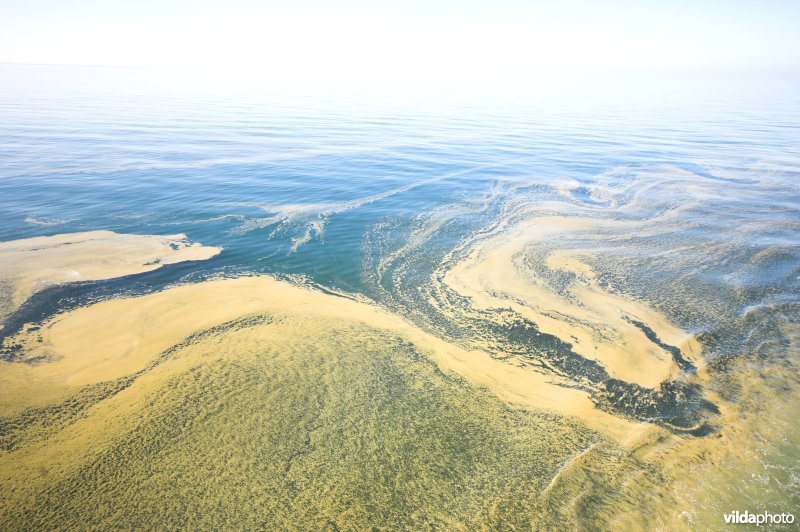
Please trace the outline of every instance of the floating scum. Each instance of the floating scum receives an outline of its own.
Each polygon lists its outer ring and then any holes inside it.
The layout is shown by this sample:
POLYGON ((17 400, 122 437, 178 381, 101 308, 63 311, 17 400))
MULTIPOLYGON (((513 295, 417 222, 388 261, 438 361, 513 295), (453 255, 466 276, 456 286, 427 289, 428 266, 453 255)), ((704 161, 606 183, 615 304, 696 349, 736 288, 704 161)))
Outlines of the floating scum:
POLYGON ((7 316, 35 293, 51 285, 82 281, 102 280, 154 270, 166 265, 185 261, 209 259, 220 252, 218 248, 189 243, 184 235, 136 235, 120 234, 109 231, 91 231, 0 242, 0 326, 7 316))
POLYGON ((527 522, 538 504, 527 496, 542 491, 568 455, 637 428, 630 423, 594 409, 584 392, 561 387, 475 351, 466 352, 375 306, 294 286, 268 277, 245 277, 180 286, 141 297, 109 300, 58 315, 37 330, 26 330, 7 340, 38 360, 30 365, 22 358, 4 364, 2 479, 10 496, 3 499, 2 518, 7 523, 35 522, 43 526, 93 523, 104 527, 151 523, 197 526, 214 524, 352 525, 380 522, 403 527, 433 524, 467 527, 496 522, 527 522), (53 391, 44 396, 24 391, 39 388, 53 391), (585 428, 580 417, 598 429, 585 428))
MULTIPOLYGON (((637 232, 655 230, 660 223, 585 216, 565 217, 555 207, 544 213, 505 203, 497 220, 442 256, 429 281, 406 293, 412 263, 403 262, 453 219, 472 210, 469 206, 436 213, 395 253, 382 252, 377 287, 382 306, 349 293, 316 290, 264 275, 213 280, 174 286, 155 293, 88 304, 24 326, 3 340, 4 361, 0 362, 0 522, 9 527, 227 526, 448 528, 465 529, 502 526, 638 526, 675 523, 692 496, 692 478, 724 479, 730 466, 747 457, 755 425, 710 384, 701 341, 645 302, 608 289, 593 269, 591 248, 568 245, 580 235, 618 235, 638 223, 637 232), (534 244, 555 240, 565 244, 557 248, 534 244)), ((185 237, 132 236, 95 232, 3 243, 0 256, 13 311, 41 285, 71 281, 70 270, 89 280, 143 272, 174 261, 209 259, 220 250, 187 242, 185 237)))

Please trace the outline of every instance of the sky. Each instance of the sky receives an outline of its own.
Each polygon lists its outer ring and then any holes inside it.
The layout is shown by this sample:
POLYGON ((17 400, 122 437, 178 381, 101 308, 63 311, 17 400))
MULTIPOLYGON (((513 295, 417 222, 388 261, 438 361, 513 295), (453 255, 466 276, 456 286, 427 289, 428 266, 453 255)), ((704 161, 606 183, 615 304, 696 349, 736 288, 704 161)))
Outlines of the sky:
POLYGON ((0 63, 125 66, 191 70, 211 74, 257 73, 268 78, 298 80, 310 83, 320 80, 350 80, 394 83, 405 80, 468 80, 524 76, 549 71, 598 72, 614 70, 670 71, 800 71, 800 0, 663 0, 615 1, 563 0, 550 2, 498 0, 481 2, 408 0, 403 2, 228 0, 224 1, 0 0, 0 63))

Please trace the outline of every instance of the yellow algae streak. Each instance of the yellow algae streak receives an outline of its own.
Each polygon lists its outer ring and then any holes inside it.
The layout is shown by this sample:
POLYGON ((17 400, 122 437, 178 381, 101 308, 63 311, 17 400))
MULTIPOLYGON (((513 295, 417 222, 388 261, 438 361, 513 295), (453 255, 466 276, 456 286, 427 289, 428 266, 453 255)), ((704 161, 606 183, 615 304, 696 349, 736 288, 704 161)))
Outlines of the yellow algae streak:
MULTIPOLYGON (((346 316, 348 320, 403 335, 426 353, 445 370, 456 372, 476 384, 490 389, 508 401, 524 406, 551 410, 583 419, 588 426, 618 438, 625 438, 636 425, 596 409, 586 393, 566 386, 555 377, 550 377, 499 361, 480 351, 467 351, 422 331, 408 322, 375 306, 343 297, 327 295, 264 276, 211 281, 175 287, 165 291, 140 297, 115 299, 91 305, 54 317, 37 328, 26 328, 20 333, 5 340, 5 345, 21 345, 28 357, 43 357, 50 362, 31 365, 15 362, 0 362, 0 405, 0 414, 31 406, 24 398, 32 380, 46 382, 51 389, 69 389, 119 378, 143 369, 160 353, 194 333, 252 313, 291 313, 309 317, 331 319, 346 316)), ((39 395, 30 398, 34 405, 39 395)))
POLYGON ((113 528, 135 526, 357 528, 379 525, 395 528, 441 527, 463 529, 511 524, 529 528, 541 510, 538 497, 572 457, 596 445, 618 447, 616 441, 639 434, 643 427, 594 409, 585 392, 555 384, 542 375, 495 360, 485 353, 458 348, 375 306, 336 295, 328 295, 263 276, 211 281, 175 287, 155 294, 98 303, 54 317, 37 330, 26 329, 10 341, 48 352, 49 358, 35 364, 2 362, 3 414, 0 436, 0 523, 8 526, 113 528), (61 387, 61 397, 34 398, 39 391, 61 387))
POLYGON ((188 242, 185 235, 144 235, 120 234, 109 231, 91 231, 0 242, 0 322, 35 293, 51 285, 81 281, 102 280, 154 270, 166 264, 197 260, 206 260, 218 254, 221 249, 188 242))
POLYGON ((700 346, 691 334, 681 330, 662 315, 641 302, 608 291, 600 287, 590 266, 580 260, 580 252, 572 250, 550 250, 541 265, 550 272, 570 273, 571 281, 564 287, 554 288, 526 263, 525 249, 536 244, 557 242, 561 236, 604 226, 612 226, 621 222, 556 216, 530 217, 514 224, 503 224, 494 232, 474 244, 465 258, 450 268, 443 277, 443 283, 460 295, 469 297, 473 307, 486 310, 509 308, 533 322, 544 333, 552 335, 571 345, 574 352, 603 366, 611 377, 651 388, 679 376, 680 369, 669 352, 652 342, 634 322, 644 323, 668 344, 680 347, 685 358, 694 362, 699 361, 700 346))

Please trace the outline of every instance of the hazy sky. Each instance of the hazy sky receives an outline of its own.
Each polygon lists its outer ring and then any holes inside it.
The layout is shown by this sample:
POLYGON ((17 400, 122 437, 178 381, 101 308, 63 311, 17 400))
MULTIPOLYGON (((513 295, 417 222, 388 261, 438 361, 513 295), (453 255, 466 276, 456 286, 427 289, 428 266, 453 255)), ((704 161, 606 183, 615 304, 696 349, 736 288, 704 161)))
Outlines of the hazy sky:
POLYGON ((257 71, 269 76, 312 79, 328 77, 388 79, 520 75, 549 70, 606 70, 615 68, 800 70, 800 0, 733 0, 591 1, 587 0, 531 1, 423 1, 383 2, 290 0, 283 2, 240 0, 214 1, 0 0, 0 62, 132 66, 173 67, 213 72, 257 71))

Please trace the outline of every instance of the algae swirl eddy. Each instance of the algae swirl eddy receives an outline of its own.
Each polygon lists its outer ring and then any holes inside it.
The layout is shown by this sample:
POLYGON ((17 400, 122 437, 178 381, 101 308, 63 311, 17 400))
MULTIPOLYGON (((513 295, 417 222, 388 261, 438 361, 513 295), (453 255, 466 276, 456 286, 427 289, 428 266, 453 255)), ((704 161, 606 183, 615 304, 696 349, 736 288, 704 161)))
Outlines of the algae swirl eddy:
POLYGON ((800 106, 797 92, 778 82, 757 87, 684 85, 667 93, 611 91, 600 100, 552 93, 487 109, 448 101, 437 106, 318 100, 267 94, 222 97, 141 89, 125 70, 93 69, 91 87, 81 82, 87 70, 3 66, 16 83, 2 89, 0 131, 5 163, 0 172, 0 524, 3 530, 81 528, 498 529, 715 529, 732 510, 790 512, 800 507, 800 106))

